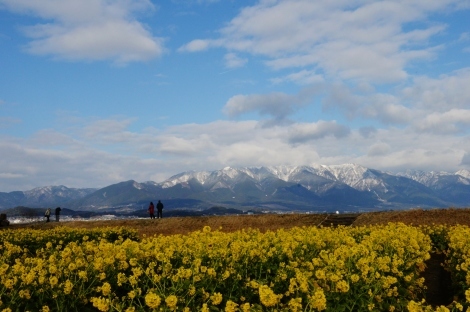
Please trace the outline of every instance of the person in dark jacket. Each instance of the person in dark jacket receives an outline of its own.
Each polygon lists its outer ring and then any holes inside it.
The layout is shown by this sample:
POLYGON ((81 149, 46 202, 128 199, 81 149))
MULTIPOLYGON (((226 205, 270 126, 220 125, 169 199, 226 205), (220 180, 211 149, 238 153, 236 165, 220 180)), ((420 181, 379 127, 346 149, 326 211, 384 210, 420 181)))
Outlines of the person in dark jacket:
POLYGON ((157 218, 162 218, 162 211, 164 206, 163 205, 159 199, 158 202, 156 206, 157 210, 157 218))
POLYGON ((153 202, 150 202, 148 209, 149 214, 151 219, 155 219, 154 210, 155 208, 153 202))
POLYGON ((59 222, 60 213, 61 209, 62 208, 58 207, 55 209, 56 222, 59 222))

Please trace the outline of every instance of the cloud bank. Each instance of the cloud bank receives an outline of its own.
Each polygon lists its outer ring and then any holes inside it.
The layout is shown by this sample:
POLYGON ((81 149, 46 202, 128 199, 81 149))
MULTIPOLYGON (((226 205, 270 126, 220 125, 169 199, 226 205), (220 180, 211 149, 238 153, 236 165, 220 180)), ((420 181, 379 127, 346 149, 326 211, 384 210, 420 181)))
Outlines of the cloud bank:
POLYGON ((125 0, 110 1, 102 0, 95 1, 91 0, 78 1, 70 0, 59 1, 49 0, 36 1, 22 0, 2 0, 1 4, 10 10, 18 13, 37 17, 45 23, 22 27, 22 31, 31 40, 25 47, 25 51, 32 54, 52 56, 59 59, 76 60, 112 60, 119 64, 125 64, 131 62, 148 60, 162 55, 164 51, 163 39, 152 36, 151 32, 135 18, 139 12, 151 11, 155 10, 155 6, 148 0, 129 1, 125 0))

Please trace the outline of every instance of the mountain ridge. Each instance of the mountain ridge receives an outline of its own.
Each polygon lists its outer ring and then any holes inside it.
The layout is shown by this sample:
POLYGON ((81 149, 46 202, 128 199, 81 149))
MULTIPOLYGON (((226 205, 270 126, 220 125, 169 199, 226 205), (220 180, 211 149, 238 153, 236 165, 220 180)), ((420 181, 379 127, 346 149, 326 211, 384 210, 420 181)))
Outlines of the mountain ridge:
POLYGON ((212 171, 188 171, 179 173, 161 182, 137 182, 133 180, 120 182, 99 189, 87 188, 80 189, 63 186, 52 186, 40 187, 24 192, 18 191, 7 193, 0 192, 0 209, 21 206, 41 207, 48 206, 66 206, 73 209, 96 210, 114 209, 131 211, 146 206, 150 200, 164 199, 169 209, 205 209, 211 206, 225 206, 231 208, 248 208, 294 210, 363 209, 398 209, 416 206, 431 207, 470 206, 470 171, 465 169, 452 173, 444 172, 409 170, 395 174, 365 167, 357 164, 329 165, 316 164, 311 166, 289 166, 285 165, 253 167, 227 167, 212 171))

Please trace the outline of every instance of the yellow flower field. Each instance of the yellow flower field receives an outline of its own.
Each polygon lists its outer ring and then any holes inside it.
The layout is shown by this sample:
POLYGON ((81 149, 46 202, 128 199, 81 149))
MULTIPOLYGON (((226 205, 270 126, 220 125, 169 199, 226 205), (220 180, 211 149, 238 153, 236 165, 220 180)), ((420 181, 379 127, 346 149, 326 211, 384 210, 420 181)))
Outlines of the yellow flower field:
POLYGON ((108 228, 97 230, 74 229, 63 227, 45 230, 0 231, 0 311, 446 311, 467 309, 470 300, 469 247, 470 230, 466 227, 415 227, 397 223, 385 225, 329 228, 303 227, 265 232, 249 229, 228 233, 213 230, 208 226, 187 235, 159 236, 140 238, 135 231, 125 228, 108 228), (442 252, 448 253, 448 264, 455 277, 459 279, 460 302, 454 302, 451 306, 432 308, 422 301, 425 282, 420 275, 431 252, 442 252))

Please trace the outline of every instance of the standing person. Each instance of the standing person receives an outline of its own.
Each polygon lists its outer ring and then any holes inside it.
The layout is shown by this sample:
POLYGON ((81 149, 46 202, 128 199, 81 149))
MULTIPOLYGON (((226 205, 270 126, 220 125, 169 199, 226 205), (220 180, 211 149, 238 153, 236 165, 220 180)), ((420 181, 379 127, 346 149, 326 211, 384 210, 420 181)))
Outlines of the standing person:
POLYGON ((155 219, 154 210, 155 208, 153 202, 150 202, 150 204, 148 208, 148 211, 151 219, 155 219))
POLYGON ((62 208, 58 207, 55 209, 56 222, 59 222, 59 218, 61 209, 62 208))
POLYGON ((163 205, 159 199, 158 202, 156 206, 157 210, 157 218, 162 218, 162 211, 164 206, 163 205))
POLYGON ((50 221, 49 217, 50 219, 51 210, 52 209, 48 208, 45 213, 44 215, 46 218, 46 222, 50 222, 50 221))

